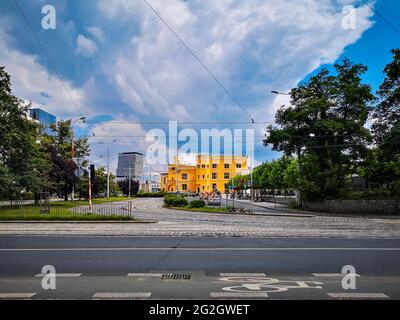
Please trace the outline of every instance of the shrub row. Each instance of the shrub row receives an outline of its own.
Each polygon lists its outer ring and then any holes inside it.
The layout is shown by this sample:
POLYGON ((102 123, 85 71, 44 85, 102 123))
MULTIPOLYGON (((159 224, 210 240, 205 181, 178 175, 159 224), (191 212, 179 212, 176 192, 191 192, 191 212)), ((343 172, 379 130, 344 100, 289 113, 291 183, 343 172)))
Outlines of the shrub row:
POLYGON ((189 205, 191 209, 192 208, 200 208, 205 206, 205 202, 202 200, 194 200, 192 201, 191 201, 189 205))
POLYGON ((164 203, 166 206, 175 207, 184 207, 188 205, 188 202, 184 197, 175 195, 168 195, 164 196, 164 203))
POLYGON ((146 193, 142 192, 138 192, 136 196, 137 197, 156 197, 154 198, 158 197, 160 198, 165 196, 167 194, 164 192, 150 192, 146 193))

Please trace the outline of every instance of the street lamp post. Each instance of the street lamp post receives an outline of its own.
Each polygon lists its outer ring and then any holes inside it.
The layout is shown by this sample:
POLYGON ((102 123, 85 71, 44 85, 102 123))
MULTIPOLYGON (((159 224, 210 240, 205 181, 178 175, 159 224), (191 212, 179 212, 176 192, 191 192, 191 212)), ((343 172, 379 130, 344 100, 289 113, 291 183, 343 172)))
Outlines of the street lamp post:
POLYGON ((110 153, 110 144, 113 143, 117 142, 117 140, 113 140, 112 142, 106 142, 108 143, 100 142, 98 143, 101 144, 107 144, 107 198, 109 198, 110 194, 110 165, 109 161, 110 153))
MULTIPOLYGON (((71 120, 71 141, 72 155, 72 159, 73 161, 75 157, 75 153, 74 136, 74 124, 77 122, 82 121, 84 124, 86 120, 86 117, 81 117, 81 118, 73 120, 71 120)), ((71 201, 74 201, 74 197, 75 185, 76 184, 72 183, 72 190, 71 197, 71 201)))

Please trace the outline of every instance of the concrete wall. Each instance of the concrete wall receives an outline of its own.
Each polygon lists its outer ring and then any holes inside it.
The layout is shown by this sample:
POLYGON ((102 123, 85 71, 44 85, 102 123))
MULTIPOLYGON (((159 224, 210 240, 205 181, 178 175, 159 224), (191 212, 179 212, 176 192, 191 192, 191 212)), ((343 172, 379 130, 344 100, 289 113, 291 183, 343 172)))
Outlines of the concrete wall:
POLYGON ((305 208, 311 211, 330 212, 334 213, 373 214, 379 214, 383 215, 388 214, 400 214, 400 200, 327 200, 322 202, 308 202, 304 203, 305 208))

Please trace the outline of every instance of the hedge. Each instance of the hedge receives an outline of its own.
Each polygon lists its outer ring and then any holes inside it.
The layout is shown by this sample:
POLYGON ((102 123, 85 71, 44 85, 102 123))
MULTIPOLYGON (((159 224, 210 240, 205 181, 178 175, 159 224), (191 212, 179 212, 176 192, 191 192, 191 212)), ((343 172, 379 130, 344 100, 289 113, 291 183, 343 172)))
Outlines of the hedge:
POLYGON ((158 197, 160 198, 165 196, 167 194, 164 192, 147 192, 149 193, 138 192, 136 195, 136 197, 158 197))
POLYGON ((187 200, 183 197, 179 197, 176 195, 168 195, 164 196, 164 204, 167 206, 180 207, 184 207, 188 205, 189 204, 187 200))
POLYGON ((194 200, 192 201, 191 201, 189 205, 191 209, 192 208, 200 208, 205 206, 205 202, 202 200, 194 200))

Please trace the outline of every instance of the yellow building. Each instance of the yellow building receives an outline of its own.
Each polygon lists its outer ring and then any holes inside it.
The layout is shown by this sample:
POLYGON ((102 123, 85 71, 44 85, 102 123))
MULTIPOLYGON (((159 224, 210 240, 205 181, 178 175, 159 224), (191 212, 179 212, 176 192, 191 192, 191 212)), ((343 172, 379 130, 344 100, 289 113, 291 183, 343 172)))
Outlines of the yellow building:
POLYGON ((161 174, 161 190, 168 192, 176 192, 177 190, 184 193, 187 192, 193 193, 210 192, 216 190, 224 193, 227 188, 227 184, 234 176, 248 173, 248 168, 247 164, 248 158, 241 156, 214 156, 198 155, 196 159, 196 165, 193 166, 181 164, 172 164, 168 165, 168 173, 161 174))

